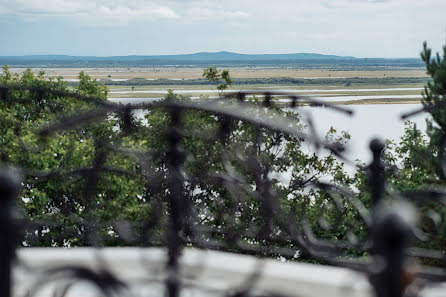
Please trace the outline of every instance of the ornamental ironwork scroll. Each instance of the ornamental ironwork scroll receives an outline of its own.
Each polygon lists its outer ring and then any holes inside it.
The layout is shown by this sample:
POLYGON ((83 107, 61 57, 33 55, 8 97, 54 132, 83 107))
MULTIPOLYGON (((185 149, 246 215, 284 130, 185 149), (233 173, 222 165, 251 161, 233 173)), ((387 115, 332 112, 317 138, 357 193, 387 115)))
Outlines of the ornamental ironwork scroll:
MULTIPOLYGON (((15 130, 18 144, 24 158, 32 162, 32 154, 44 151, 54 137, 67 149, 56 166, 37 170, 22 165, 17 171, 4 167, 0 173, 1 215, 2 242, 0 250, 1 272, 0 289, 2 296, 11 296, 11 267, 19 265, 26 270, 26 264, 12 261, 15 248, 19 246, 91 246, 100 248, 108 245, 148 247, 164 247, 167 251, 167 261, 162 268, 165 273, 163 285, 167 297, 181 297, 183 288, 180 259, 184 248, 211 249, 299 261, 317 261, 324 264, 346 267, 367 274, 378 297, 411 295, 429 282, 444 281, 446 274, 442 267, 446 259, 443 251, 435 251, 411 246, 412 239, 425 240, 430 237, 416 225, 420 213, 437 222, 440 218, 433 213, 420 211, 423 203, 446 203, 446 192, 422 191, 407 193, 397 193, 386 186, 386 169, 382 159, 384 143, 376 139, 369 144, 374 159, 365 169, 369 187, 366 194, 345 187, 338 181, 319 179, 309 164, 293 163, 294 158, 317 158, 313 152, 319 152, 333 162, 351 162, 342 141, 331 141, 319 136, 315 127, 317 122, 308 111, 305 120, 298 115, 302 104, 326 108, 352 116, 350 109, 306 97, 288 93, 257 91, 225 93, 217 99, 192 100, 172 95, 163 100, 134 104, 118 104, 76 93, 48 88, 1 85, 0 89, 1 101, 10 104, 30 104, 30 92, 35 104, 44 105, 48 97, 68 97, 87 103, 88 108, 67 114, 40 128, 37 139, 32 141, 22 139, 19 125, 15 130), (19 196, 20 189, 42 191, 41 186, 50 183, 61 185, 67 191, 47 198, 44 213, 24 213, 16 210, 17 199, 33 199, 19 196), (81 167, 66 166, 70 161, 82 155, 75 142, 89 142, 81 167), (432 259, 440 264, 434 267, 419 266, 412 270, 409 258, 432 259), (136 211, 127 213, 127 218, 113 216, 131 200, 136 211), (139 192, 120 187, 120 180, 139 188, 139 192), (312 152, 303 152, 302 143, 310 145, 312 152), (287 174, 287 183, 274 176, 287 174), (143 115, 142 120, 135 117, 136 111, 143 115), (115 208, 111 215, 107 213, 107 208, 115 208), (99 126, 105 122, 113 127, 99 126), (284 106, 291 112, 282 113, 284 106), (281 107, 275 104, 280 97, 281 107), (84 136, 76 137, 74 131, 84 136)), ((64 296, 76 282, 90 282, 105 296, 127 296, 129 285, 108 271, 104 262, 104 269, 98 271, 79 266, 52 267, 43 273, 36 284, 26 294, 33 297, 47 283, 59 281, 58 296, 64 296)), ((257 270, 241 289, 219 293, 223 295, 253 296, 257 270)), ((15 165, 5 155, 3 165, 15 165)))

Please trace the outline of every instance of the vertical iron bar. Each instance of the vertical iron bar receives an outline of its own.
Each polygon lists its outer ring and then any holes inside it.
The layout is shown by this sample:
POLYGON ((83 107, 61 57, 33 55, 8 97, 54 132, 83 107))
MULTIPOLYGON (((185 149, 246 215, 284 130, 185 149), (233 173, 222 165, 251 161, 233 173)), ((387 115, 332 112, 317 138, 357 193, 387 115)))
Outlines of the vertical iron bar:
POLYGON ((246 94, 242 92, 239 92, 237 95, 237 99, 239 103, 243 103, 244 102, 246 98, 246 94))
POLYGON ((403 213, 406 211, 401 208, 390 208, 383 205, 380 205, 376 214, 372 232, 374 264, 374 271, 370 276, 370 281, 374 288, 377 297, 403 297, 405 286, 404 279, 406 260, 406 248, 408 244, 411 232, 411 227, 409 223, 411 213, 403 213))
POLYGON ((409 224, 411 214, 401 209, 387 205, 383 201, 383 197, 385 185, 384 167, 381 160, 382 153, 385 147, 383 142, 378 139, 373 139, 370 143, 370 148, 373 154, 373 159, 368 169, 368 179, 371 197, 371 205, 372 221, 371 232, 372 248, 371 253, 374 259, 374 264, 370 277, 370 281, 375 290, 376 297, 402 297, 404 293, 403 277, 406 258, 405 253, 405 249, 408 243, 411 228, 409 224))
POLYGON ((220 143, 222 146, 222 150, 223 152, 225 148, 229 141, 230 135, 232 128, 233 124, 233 120, 229 117, 222 115, 223 116, 219 116, 219 127, 218 136, 220 143))
POLYGON ((273 204, 274 195, 272 187, 272 183, 268 176, 269 171, 270 173, 270 168, 269 164, 264 167, 260 183, 256 186, 260 186, 261 208, 261 214, 264 220, 263 225, 260 231, 261 239, 265 240, 265 245, 263 248, 265 255, 267 255, 269 251, 269 244, 268 242, 271 238, 274 214, 274 202, 273 204))
POLYGON ((4 169, 0 169, 0 234, 3 238, 0 242, 0 296, 5 297, 11 297, 11 265, 14 255, 14 251, 16 243, 16 237, 13 219, 12 215, 13 201, 18 191, 20 184, 19 180, 10 170, 2 168, 4 169))
POLYGON ((4 88, 0 88, 0 98, 2 101, 6 101, 7 100, 8 90, 7 88, 3 87, 4 88))
POLYGON ((167 162, 169 173, 169 182, 168 180, 169 194, 168 200, 169 208, 169 219, 167 231, 167 246, 168 250, 167 273, 166 288, 167 286, 167 297, 179 297, 180 281, 178 277, 179 273, 179 259, 182 248, 182 240, 180 234, 187 212, 184 208, 183 186, 184 180, 182 172, 182 167, 184 160, 184 154, 180 147, 181 139, 181 110, 177 107, 173 107, 170 111, 170 126, 167 132, 168 149, 167 152, 167 162))
POLYGON ((268 93, 265 93, 265 95, 263 103, 265 107, 269 107, 271 106, 271 102, 272 98, 270 93, 266 92, 268 93))
POLYGON ((95 218, 94 217, 93 212, 97 205, 92 201, 98 189, 98 185, 101 178, 101 170, 105 163, 107 159, 107 155, 105 150, 103 144, 102 140, 95 140, 95 155, 92 168, 84 174, 85 183, 85 187, 83 193, 85 201, 85 210, 84 211, 86 215, 85 217, 87 224, 85 224, 85 232, 84 236, 85 244, 92 246, 103 246, 103 238, 99 234, 99 227, 95 218))

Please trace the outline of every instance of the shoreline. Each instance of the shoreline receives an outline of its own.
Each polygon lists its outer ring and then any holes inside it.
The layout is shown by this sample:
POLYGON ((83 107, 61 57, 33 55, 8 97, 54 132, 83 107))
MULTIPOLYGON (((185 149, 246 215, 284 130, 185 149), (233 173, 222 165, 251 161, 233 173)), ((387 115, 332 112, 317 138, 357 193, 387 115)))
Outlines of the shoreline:
MULTIPOLYGON (((389 105, 396 104, 400 105, 407 104, 421 104, 423 100, 417 99, 410 99, 404 98, 400 100, 396 99, 363 99, 343 101, 335 101, 331 102, 326 100, 318 100, 318 101, 332 105, 348 106, 349 105, 389 105)), ((126 99, 130 101, 135 101, 133 100, 141 101, 137 103, 142 103, 144 99, 152 99, 147 102, 162 100, 165 98, 137 98, 115 97, 107 97, 108 100, 112 99, 114 101, 126 101, 126 99)), ((304 101, 296 104, 296 106, 314 106, 316 107, 324 104, 316 104, 310 101, 304 101)), ((277 99, 273 99, 274 104, 279 107, 286 106, 290 105, 291 101, 277 101, 277 99)), ((217 99, 218 97, 207 98, 210 99, 217 99)))
MULTIPOLYGON (((310 79, 351 78, 355 77, 366 78, 406 78, 410 77, 425 78, 429 77, 426 73, 425 69, 420 67, 381 67, 365 66, 360 69, 351 69, 340 67, 329 67, 321 69, 318 68, 314 69, 302 67, 287 67, 273 66, 269 67, 261 66, 252 67, 246 66, 235 67, 219 67, 217 68, 229 70, 231 78, 278 78, 287 77, 299 79, 310 79)), ((184 79, 201 79, 204 67, 158 67, 111 67, 101 68, 97 67, 87 68, 57 68, 34 67, 29 68, 35 72, 44 71, 47 77, 52 77, 56 78, 61 76, 65 79, 73 80, 78 78, 79 72, 83 71, 92 77, 98 79, 133 79, 137 78, 148 79, 175 79, 179 80, 184 79)), ((27 68, 17 67, 11 67, 10 71, 14 73, 21 73, 27 68)))

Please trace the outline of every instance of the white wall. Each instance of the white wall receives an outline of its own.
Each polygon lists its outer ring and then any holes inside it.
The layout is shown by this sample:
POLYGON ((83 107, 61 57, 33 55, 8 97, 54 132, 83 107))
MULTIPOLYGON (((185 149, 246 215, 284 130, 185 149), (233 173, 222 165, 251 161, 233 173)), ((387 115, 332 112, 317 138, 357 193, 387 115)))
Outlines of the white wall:
MULTIPOLYGON (((317 265, 297 263, 286 263, 271 259, 261 260, 255 257, 221 252, 185 249, 181 258, 181 278, 184 285, 181 297, 226 296, 227 290, 241 288, 256 270, 261 272, 260 278, 256 281, 255 286, 257 292, 273 292, 288 296, 314 297, 319 296, 341 297, 358 296, 368 297, 373 296, 371 288, 365 276, 347 269, 317 265)), ((42 283, 41 277, 45 275, 44 270, 63 265, 70 265, 87 267, 97 270, 103 265, 110 271, 121 279, 132 284, 132 296, 164 296, 164 281, 166 276, 164 266, 166 255, 164 250, 156 248, 141 249, 137 248, 105 248, 100 250, 89 248, 74 248, 70 249, 54 248, 24 248, 18 250, 18 262, 15 268, 14 288, 16 297, 23 296, 33 283, 42 283)), ((84 297, 102 296, 90 286, 84 282, 73 287, 67 297, 80 296, 84 297)), ((426 296, 443 296, 446 290, 442 288, 428 291, 426 296)), ((54 283, 34 296, 52 296, 50 292, 54 287, 54 283)))

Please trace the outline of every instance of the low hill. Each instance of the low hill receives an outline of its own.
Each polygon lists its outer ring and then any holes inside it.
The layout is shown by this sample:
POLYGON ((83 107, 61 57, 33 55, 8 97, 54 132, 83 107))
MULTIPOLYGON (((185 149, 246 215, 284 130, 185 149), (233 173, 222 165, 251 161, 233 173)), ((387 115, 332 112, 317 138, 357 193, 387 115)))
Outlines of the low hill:
POLYGON ((219 52, 203 52, 191 54, 173 55, 138 55, 102 57, 96 56, 43 55, 11 56, 0 56, 0 65, 9 65, 15 67, 133 67, 166 66, 170 65, 183 66, 193 65, 199 66, 216 65, 214 66, 231 65, 305 65, 314 66, 327 65, 350 66, 355 65, 359 66, 363 65, 368 66, 388 66, 419 67, 423 66, 420 59, 382 59, 378 58, 366 59, 347 56, 326 55, 315 53, 266 54, 242 54, 223 51, 219 52))

